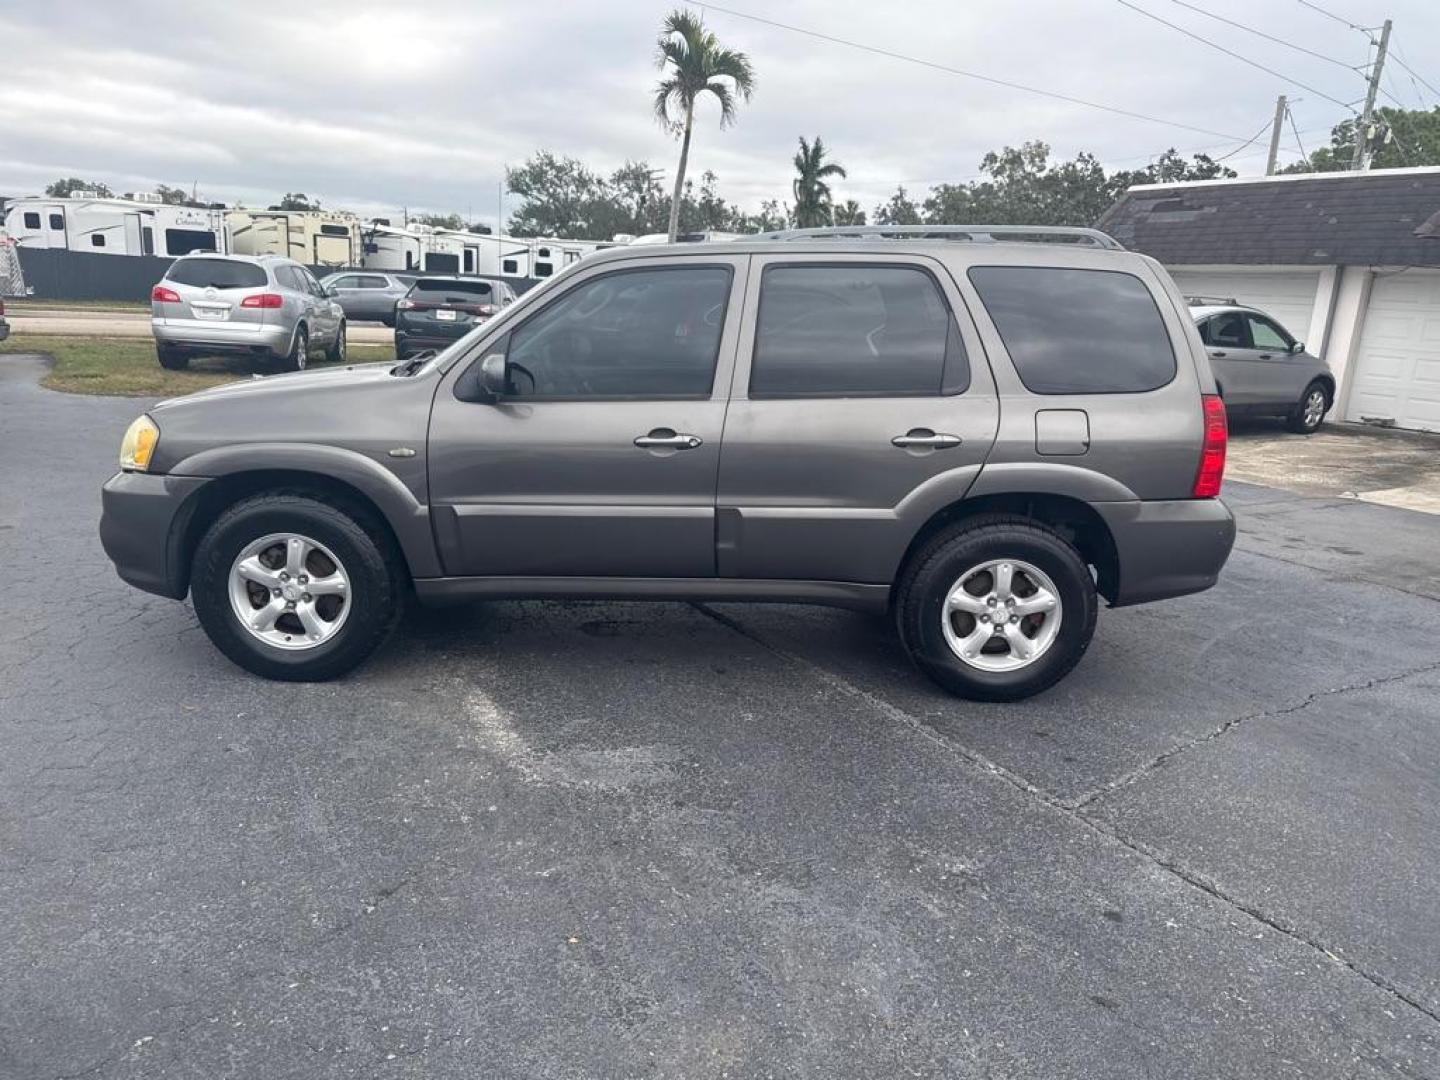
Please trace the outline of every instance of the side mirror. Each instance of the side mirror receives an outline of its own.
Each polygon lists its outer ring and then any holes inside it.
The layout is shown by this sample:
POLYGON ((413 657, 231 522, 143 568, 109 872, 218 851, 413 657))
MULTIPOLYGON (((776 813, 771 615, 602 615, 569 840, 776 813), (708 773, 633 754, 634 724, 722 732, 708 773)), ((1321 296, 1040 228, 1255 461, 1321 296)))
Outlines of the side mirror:
POLYGON ((506 360, 505 354, 492 352, 481 360, 479 386, 489 401, 495 401, 502 397, 509 389, 506 360))
POLYGON ((1303 353, 1305 350, 1305 343, 1296 340, 1291 347, 1290 352, 1297 355, 1303 353))
POLYGON ((339 292, 335 286, 331 285, 322 285, 322 292, 325 297, 333 299, 338 298, 339 292))

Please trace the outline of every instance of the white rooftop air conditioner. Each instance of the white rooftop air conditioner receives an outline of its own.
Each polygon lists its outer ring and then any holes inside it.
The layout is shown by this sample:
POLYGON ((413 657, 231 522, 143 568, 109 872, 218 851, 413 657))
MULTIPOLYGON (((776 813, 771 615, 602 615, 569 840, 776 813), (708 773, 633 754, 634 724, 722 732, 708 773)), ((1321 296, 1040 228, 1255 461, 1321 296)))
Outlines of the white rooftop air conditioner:
POLYGON ((133 201, 151 204, 162 204, 164 200, 161 195, 155 192, 140 192, 133 195, 133 201))

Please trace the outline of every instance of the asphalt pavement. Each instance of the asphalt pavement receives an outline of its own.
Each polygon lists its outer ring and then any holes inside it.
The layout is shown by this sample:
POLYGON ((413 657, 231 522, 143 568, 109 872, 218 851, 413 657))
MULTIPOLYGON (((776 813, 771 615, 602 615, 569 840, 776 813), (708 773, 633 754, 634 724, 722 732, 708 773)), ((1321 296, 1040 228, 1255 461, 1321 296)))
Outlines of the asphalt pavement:
POLYGON ((264 683, 233 668, 207 643, 188 606, 133 591, 116 578, 96 539, 99 497, 125 426, 146 403, 44 392, 37 358, 0 357, 0 987, 0 1078, 60 1078, 1103 1077, 1439 1077, 1440 1057, 1440 517, 1366 503, 1232 484, 1241 540, 1219 587, 1194 598, 1103 613, 1083 664, 1055 690, 1019 706, 951 700, 908 667, 883 619, 818 608, 664 604, 496 603, 407 616, 394 642, 347 680, 315 686, 264 683))

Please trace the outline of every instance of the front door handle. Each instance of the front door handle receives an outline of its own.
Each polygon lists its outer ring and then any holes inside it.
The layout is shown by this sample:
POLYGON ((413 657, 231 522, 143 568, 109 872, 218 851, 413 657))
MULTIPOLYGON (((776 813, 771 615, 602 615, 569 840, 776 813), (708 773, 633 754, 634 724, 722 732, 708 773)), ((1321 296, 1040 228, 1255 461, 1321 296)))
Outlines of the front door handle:
POLYGON ((667 428, 657 428, 645 435, 636 437, 633 441, 635 446, 647 449, 661 449, 684 450, 693 449, 702 445, 703 439, 692 434, 679 433, 667 428))
POLYGON ((1273 359, 1273 354, 1267 353, 1259 354, 1258 359, 1263 360, 1268 360, 1273 359))
POLYGON ((1225 358, 1227 354, 1223 351, 1217 350, 1212 350, 1210 354, 1211 358, 1225 358))
POLYGON ((914 428, 904 435, 892 437, 891 444, 901 449, 940 449, 958 447, 962 442, 961 438, 953 434, 937 433, 927 428, 914 428))

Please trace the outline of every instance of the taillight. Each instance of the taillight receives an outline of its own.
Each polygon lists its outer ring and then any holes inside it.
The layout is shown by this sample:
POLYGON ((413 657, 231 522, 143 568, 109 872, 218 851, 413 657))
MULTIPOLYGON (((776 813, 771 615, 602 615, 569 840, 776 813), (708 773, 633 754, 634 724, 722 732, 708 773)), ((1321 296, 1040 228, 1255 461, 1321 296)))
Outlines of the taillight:
POLYGON ((475 313, 484 317, 489 317, 493 316, 497 313, 498 309, 494 304, 480 304, 475 309, 475 313))
POLYGON ((1200 460, 1191 495, 1196 498, 1213 498, 1220 494, 1224 471, 1228 433, 1226 411, 1223 400, 1219 395, 1205 394, 1202 398, 1203 438, 1200 460))
POLYGON ((283 298, 280 294, 270 293, 262 293, 248 296, 242 299, 240 306, 244 308, 274 309, 283 307, 283 298))
POLYGON ((178 293, 171 289, 162 285, 157 284, 152 289, 151 298, 152 302, 167 303, 179 303, 181 299, 178 293))
POLYGON ((403 298, 397 301, 396 308, 398 310, 411 310, 417 306, 415 301, 405 298, 403 298))

